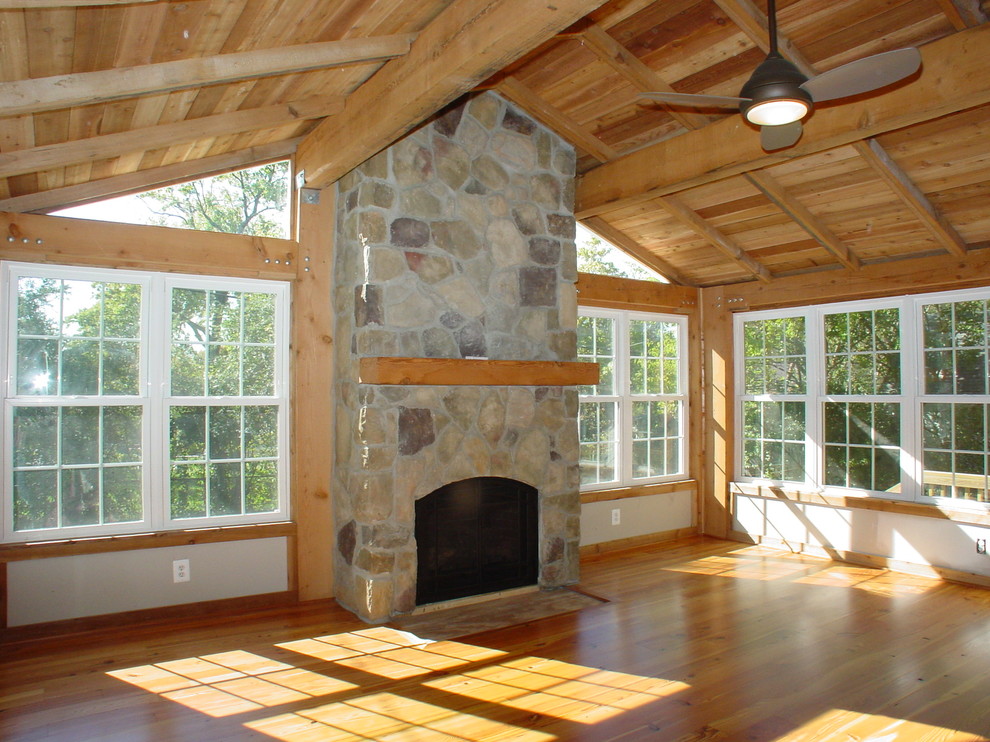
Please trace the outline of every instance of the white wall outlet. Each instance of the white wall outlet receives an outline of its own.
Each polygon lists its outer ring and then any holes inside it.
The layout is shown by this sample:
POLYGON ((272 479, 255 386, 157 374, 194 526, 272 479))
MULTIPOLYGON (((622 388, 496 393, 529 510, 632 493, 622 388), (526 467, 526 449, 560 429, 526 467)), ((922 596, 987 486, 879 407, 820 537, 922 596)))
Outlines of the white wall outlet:
POLYGON ((190 564, 188 559, 179 559, 173 561, 173 583, 190 582, 190 564))
POLYGON ((611 524, 614 526, 620 524, 621 520, 621 512, 620 508, 613 508, 611 511, 611 524))
POLYGON ((976 550, 977 554, 987 554, 987 540, 982 538, 976 540, 976 550))

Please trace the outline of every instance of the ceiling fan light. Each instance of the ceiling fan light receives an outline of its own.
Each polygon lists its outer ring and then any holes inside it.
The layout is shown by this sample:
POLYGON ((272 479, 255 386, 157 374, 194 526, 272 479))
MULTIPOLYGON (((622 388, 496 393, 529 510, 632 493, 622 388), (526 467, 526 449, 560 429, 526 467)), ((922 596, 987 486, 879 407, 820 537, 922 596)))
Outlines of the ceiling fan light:
POLYGON ((788 124, 802 119, 809 111, 810 107, 805 101, 794 99, 773 99, 754 104, 745 111, 745 118, 753 124, 763 126, 774 126, 788 124))

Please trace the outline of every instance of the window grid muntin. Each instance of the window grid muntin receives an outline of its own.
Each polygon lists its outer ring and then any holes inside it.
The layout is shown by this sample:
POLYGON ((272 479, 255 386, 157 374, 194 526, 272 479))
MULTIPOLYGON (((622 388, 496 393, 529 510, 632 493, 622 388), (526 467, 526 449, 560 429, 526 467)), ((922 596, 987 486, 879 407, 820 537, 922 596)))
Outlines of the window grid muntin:
MULTIPOLYGON (((747 313, 736 317, 736 348, 742 348, 741 325, 743 320, 786 314, 813 318, 827 312, 899 307, 901 311, 902 392, 898 395, 860 395, 816 397, 816 402, 808 407, 808 428, 811 445, 809 476, 797 485, 819 490, 824 485, 823 454, 819 456, 824 436, 823 408, 826 401, 873 402, 899 402, 901 406, 901 454, 902 492, 871 493, 885 499, 913 500, 951 507, 976 507, 985 511, 987 503, 950 496, 925 493, 924 405, 929 403, 952 404, 990 404, 990 394, 934 394, 926 391, 924 357, 925 345, 925 319, 922 306, 973 301, 990 303, 990 289, 983 288, 900 297, 895 299, 867 300, 786 310, 772 310, 747 313)), ((744 475, 742 448, 742 403, 747 397, 744 392, 742 352, 737 354, 736 370, 738 407, 736 416, 737 436, 736 473, 742 481, 752 480, 744 475)), ((818 330, 815 322, 809 322, 809 368, 821 368, 816 372, 824 380, 824 359, 813 361, 818 341, 811 338, 818 330)), ((975 347, 976 343, 966 346, 957 342, 955 347, 975 347)), ((963 448, 961 454, 976 453, 963 448)))
MULTIPOLYGON (((686 318, 679 316, 580 307, 579 312, 579 329, 583 319, 589 317, 604 317, 614 320, 614 375, 617 393, 613 395, 589 394, 584 387, 580 389, 582 403, 599 402, 616 402, 618 440, 616 477, 613 481, 593 483, 582 482, 584 489, 600 489, 610 487, 635 485, 680 478, 686 475, 687 448, 685 412, 687 408, 686 378, 687 374, 684 346, 686 339, 686 318), (630 370, 629 365, 629 324, 636 320, 667 323, 677 328, 678 352, 667 357, 677 359, 676 379, 681 386, 677 394, 630 394, 629 389, 630 370), (676 452, 679 458, 677 470, 663 475, 644 477, 633 477, 633 406, 634 402, 669 402, 676 405, 679 443, 676 452)), ((592 360, 589 353, 581 354, 582 343, 579 337, 579 358, 592 360)))
MULTIPOLYGON (((273 295, 275 303, 273 325, 278 352, 275 359, 275 389, 272 397, 251 397, 245 404, 277 404, 281 435, 280 465, 277 472, 278 508, 276 512, 195 520, 198 527, 239 523, 268 522, 288 517, 288 450, 285 438, 288 422, 288 401, 285 394, 288 371, 288 284, 269 281, 215 277, 179 276, 122 270, 112 272, 113 280, 108 280, 108 270, 4 262, 7 321, 4 347, 6 376, 3 427, 4 452, 12 451, 12 420, 14 407, 48 404, 52 398, 35 395, 17 397, 11 382, 16 355, 18 316, 16 281, 19 276, 40 276, 54 281, 83 279, 111 283, 137 283, 145 289, 140 323, 144 330, 142 340, 148 339, 141 351, 139 396, 100 397, 98 404, 111 405, 142 404, 144 410, 141 447, 145 458, 142 493, 143 519, 139 522, 112 523, 99 526, 80 526, 56 530, 13 531, 13 495, 5 497, 2 506, 2 524, 5 541, 20 541, 44 538, 79 537, 133 532, 137 529, 162 529, 188 527, 191 521, 172 521, 168 516, 168 468, 167 464, 168 428, 166 409, 169 398, 163 395, 151 404, 148 391, 165 390, 168 378, 167 367, 170 332, 167 319, 170 309, 167 299, 173 286, 225 288, 273 295), (152 312, 150 306, 156 302, 162 311, 152 312)), ((11 454, 4 453, 3 458, 8 492, 12 487, 13 475, 11 454)), ((89 404, 88 400, 73 397, 72 404, 89 404)))
POLYGON ((978 402, 943 401, 923 402, 922 477, 923 494, 927 497, 990 503, 990 441, 987 436, 990 423, 990 404, 978 402), (977 411, 981 428, 977 433, 967 436, 969 441, 961 440, 960 429, 956 422, 958 411, 964 409, 977 411), (937 436, 943 440, 933 440, 928 423, 931 414, 936 412, 935 407, 943 407, 949 415, 947 436, 937 436), (957 464, 970 469, 977 468, 981 471, 960 471, 957 464), (949 467, 945 468, 943 463, 948 463, 949 467))

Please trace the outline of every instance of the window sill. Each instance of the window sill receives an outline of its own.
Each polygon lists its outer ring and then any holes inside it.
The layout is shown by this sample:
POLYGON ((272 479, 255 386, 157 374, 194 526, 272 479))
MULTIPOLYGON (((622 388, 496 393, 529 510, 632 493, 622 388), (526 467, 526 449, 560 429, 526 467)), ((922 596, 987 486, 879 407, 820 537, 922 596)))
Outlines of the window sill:
POLYGON ((585 504, 647 496, 674 492, 687 491, 695 492, 697 487, 696 481, 692 479, 685 479, 672 482, 666 482, 581 492, 581 503, 585 504))
POLYGON ((291 522, 274 523, 228 526, 120 535, 32 542, 0 544, 0 563, 26 560, 177 546, 265 538, 295 536, 297 526, 291 522))
POLYGON ((730 486, 730 493, 772 500, 785 500, 791 502, 841 508, 859 509, 940 519, 962 524, 990 526, 990 512, 980 512, 969 510, 948 508, 931 504, 866 497, 839 496, 796 490, 789 490, 781 487, 732 482, 730 486))

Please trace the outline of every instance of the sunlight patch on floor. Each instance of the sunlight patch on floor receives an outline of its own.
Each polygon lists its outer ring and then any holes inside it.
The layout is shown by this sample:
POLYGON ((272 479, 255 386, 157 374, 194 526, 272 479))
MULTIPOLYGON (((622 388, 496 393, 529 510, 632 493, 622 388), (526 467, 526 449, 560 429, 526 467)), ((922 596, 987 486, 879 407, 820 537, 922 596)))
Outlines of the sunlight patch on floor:
POLYGON ((827 742, 835 740, 855 740, 859 742, 902 742, 918 740, 971 739, 975 742, 986 739, 978 734, 967 738, 964 733, 957 730, 874 714, 868 714, 840 709, 832 709, 783 736, 777 738, 774 742, 827 742))
POLYGON ((314 660, 339 669, 342 679, 242 650, 223 652, 110 671, 110 676, 215 718, 249 715, 243 726, 283 742, 327 742, 374 739, 389 742, 427 742, 433 740, 504 740, 540 742, 557 739, 554 735, 514 724, 506 720, 532 719, 536 715, 587 725, 595 724, 688 688, 684 683, 611 671, 532 656, 509 658, 506 652, 453 641, 432 641, 386 627, 374 627, 357 631, 280 643, 274 646, 302 655, 312 667, 314 660), (387 682, 429 676, 406 685, 406 694, 371 689, 387 682), (287 707, 271 715, 266 715, 279 706, 287 707))

